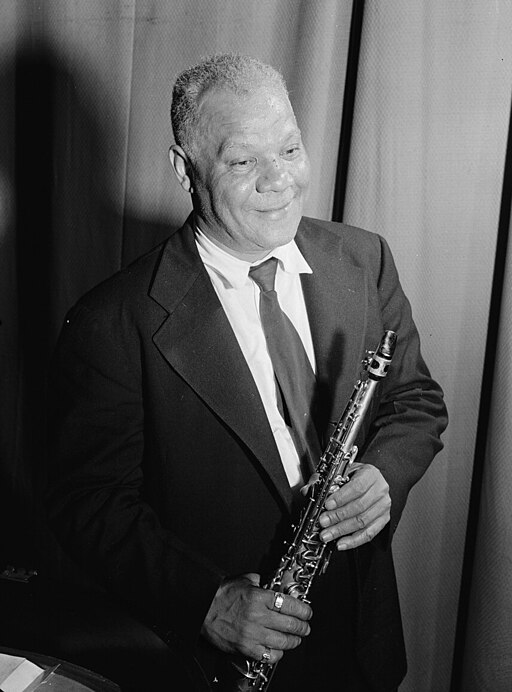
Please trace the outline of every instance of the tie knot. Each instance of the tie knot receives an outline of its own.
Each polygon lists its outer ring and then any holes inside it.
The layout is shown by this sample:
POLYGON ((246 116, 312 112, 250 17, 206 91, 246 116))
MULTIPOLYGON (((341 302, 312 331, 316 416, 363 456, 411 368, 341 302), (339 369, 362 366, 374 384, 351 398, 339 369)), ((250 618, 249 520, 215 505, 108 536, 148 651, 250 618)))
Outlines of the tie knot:
POLYGON ((274 256, 262 263, 249 269, 249 275, 260 288, 261 292, 266 292, 274 290, 275 277, 278 261, 274 256))

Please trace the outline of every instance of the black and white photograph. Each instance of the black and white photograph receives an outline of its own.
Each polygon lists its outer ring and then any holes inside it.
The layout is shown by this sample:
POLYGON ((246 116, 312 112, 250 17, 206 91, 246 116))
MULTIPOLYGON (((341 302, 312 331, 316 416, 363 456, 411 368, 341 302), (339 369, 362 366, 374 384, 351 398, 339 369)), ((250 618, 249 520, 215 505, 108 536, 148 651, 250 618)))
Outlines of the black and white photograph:
POLYGON ((0 0, 0 692, 370 692, 510 692, 512 688, 512 244, 512 1, 506 0, 0 0))

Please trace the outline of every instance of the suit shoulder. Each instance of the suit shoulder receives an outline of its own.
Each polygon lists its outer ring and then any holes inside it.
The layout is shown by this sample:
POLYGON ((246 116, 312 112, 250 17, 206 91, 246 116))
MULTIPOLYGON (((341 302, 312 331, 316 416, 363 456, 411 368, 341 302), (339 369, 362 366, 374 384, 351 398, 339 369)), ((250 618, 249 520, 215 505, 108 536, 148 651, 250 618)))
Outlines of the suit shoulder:
POLYGON ((158 266, 167 241, 165 241, 154 248, 85 293, 69 311, 68 320, 72 316, 74 320, 80 315, 84 318, 87 313, 90 318, 101 318, 111 320, 115 315, 119 317, 132 315, 131 320, 137 315, 148 315, 158 307, 149 297, 149 292, 154 274, 158 266))
POLYGON ((354 264, 366 266, 374 261, 380 264, 383 247, 385 243, 384 239, 376 233, 347 224, 316 219, 304 216, 299 227, 299 232, 314 242, 316 246, 322 247, 328 252, 337 254, 351 260, 354 264))

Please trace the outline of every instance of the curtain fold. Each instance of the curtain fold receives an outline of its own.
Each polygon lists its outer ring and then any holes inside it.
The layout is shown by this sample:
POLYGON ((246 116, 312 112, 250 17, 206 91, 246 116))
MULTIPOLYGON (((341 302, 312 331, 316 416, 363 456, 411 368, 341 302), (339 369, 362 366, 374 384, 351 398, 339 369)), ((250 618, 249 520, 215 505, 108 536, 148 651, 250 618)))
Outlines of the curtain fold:
POLYGON ((508 114, 512 76, 512 5, 508 2, 469 1, 417 3, 398 0, 392 3, 365 2, 365 7, 345 206, 344 221, 382 233, 391 244, 405 291, 411 300, 426 360, 445 391, 451 422, 444 436, 445 448, 411 495, 394 543, 410 670, 400 692, 445 692, 449 687, 477 424, 508 126, 508 114))
POLYGON ((469 598, 462 591, 459 616, 460 660, 454 660, 454 679, 453 692, 508 692, 512 686, 512 594, 510 588, 512 572, 512 505, 510 499, 512 484, 511 454, 512 450, 512 376, 510 366, 512 355, 512 245, 510 241, 510 225, 512 217, 512 114, 505 168, 502 205, 491 307, 479 426, 475 458, 474 485, 469 517, 467 542, 463 581, 469 585, 469 598))

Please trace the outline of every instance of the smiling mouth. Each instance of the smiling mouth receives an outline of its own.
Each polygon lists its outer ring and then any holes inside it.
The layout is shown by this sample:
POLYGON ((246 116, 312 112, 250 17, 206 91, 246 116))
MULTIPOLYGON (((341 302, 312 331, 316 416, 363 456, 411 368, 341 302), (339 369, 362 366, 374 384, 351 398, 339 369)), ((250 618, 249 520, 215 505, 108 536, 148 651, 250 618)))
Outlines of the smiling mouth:
POLYGON ((278 206, 268 208, 258 209, 257 211, 260 213, 276 213, 282 211, 287 211, 294 199, 293 197, 292 199, 284 204, 282 204, 278 206))

